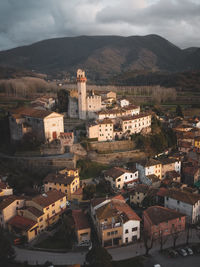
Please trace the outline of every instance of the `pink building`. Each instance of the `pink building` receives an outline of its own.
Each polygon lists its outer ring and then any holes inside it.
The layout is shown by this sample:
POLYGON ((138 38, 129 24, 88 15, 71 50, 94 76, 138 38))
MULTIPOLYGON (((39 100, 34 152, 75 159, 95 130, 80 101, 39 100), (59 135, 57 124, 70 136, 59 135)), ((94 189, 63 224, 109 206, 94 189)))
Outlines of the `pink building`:
POLYGON ((144 231, 148 231, 149 235, 155 237, 153 238, 157 238, 161 235, 164 236, 169 235, 175 232, 180 232, 185 230, 185 222, 186 216, 183 214, 174 210, 167 208, 159 206, 153 206, 146 209, 143 213, 144 227, 144 231))

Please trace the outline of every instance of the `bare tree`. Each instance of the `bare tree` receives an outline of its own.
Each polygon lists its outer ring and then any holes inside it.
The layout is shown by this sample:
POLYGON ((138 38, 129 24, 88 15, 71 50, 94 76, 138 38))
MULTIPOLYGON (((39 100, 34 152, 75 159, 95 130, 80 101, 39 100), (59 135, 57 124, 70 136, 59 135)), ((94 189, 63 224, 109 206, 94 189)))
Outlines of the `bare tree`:
POLYGON ((158 238, 160 245, 160 251, 164 250, 163 249, 164 244, 167 242, 168 238, 168 236, 166 235, 164 235, 164 231, 162 229, 161 231, 160 229, 158 238))
POLYGON ((149 255, 149 251, 152 249, 154 242, 154 237, 151 235, 150 235, 148 231, 144 231, 143 234, 143 238, 145 249, 145 255, 147 256, 149 255))
POLYGON ((186 225, 186 244, 188 245, 189 244, 189 240, 191 236, 191 232, 192 230, 191 225, 192 224, 188 223, 186 225))
POLYGON ((173 248, 177 247, 176 246, 177 239, 179 238, 181 232, 179 230, 178 232, 177 226, 176 228, 173 224, 171 230, 171 234, 173 241, 173 248))

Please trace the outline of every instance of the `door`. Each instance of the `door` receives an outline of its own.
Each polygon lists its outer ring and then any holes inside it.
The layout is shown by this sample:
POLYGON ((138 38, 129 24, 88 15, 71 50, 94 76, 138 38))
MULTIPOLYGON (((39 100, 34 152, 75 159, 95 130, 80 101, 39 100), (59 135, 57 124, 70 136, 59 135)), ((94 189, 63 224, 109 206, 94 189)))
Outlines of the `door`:
POLYGON ((55 131, 51 134, 53 135, 53 139, 57 139, 57 132, 55 131))

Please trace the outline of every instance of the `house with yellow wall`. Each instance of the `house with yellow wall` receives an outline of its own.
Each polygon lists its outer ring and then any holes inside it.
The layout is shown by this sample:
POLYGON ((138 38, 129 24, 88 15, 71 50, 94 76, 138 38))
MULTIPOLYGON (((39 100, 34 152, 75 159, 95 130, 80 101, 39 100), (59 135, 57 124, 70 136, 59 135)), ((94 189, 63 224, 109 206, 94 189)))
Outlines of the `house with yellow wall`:
POLYGON ((37 222, 38 227, 37 232, 38 233, 39 233, 45 230, 45 229, 48 225, 46 221, 45 220, 45 215, 43 211, 33 206, 27 206, 20 209, 17 212, 17 214, 20 216, 24 217, 33 221, 37 222))
POLYGON ((38 234, 38 224, 37 222, 22 216, 16 215, 7 222, 8 228, 8 230, 14 234, 26 237, 28 242, 29 242, 36 238, 38 234))
MULTIPOLYGON (((51 190, 56 190, 61 192, 65 194, 67 198, 67 200, 71 200, 72 198, 72 194, 76 192, 80 187, 80 180, 79 176, 70 176, 66 174, 58 173, 59 174, 51 173, 47 175, 43 181, 44 185, 44 191, 47 192, 51 190)), ((69 171, 69 174, 71 174, 72 171, 69 171)))
POLYGON ((91 229, 88 220, 86 216, 83 212, 82 210, 73 210, 72 213, 73 219, 74 219, 76 235, 77 237, 78 245, 87 244, 85 243, 89 244, 91 235, 91 229))
POLYGON ((78 177, 79 175, 79 170, 76 168, 66 168, 59 171, 60 174, 64 174, 68 176, 73 176, 78 177))
POLYGON ((6 228, 7 225, 6 224, 10 219, 16 215, 17 215, 17 210, 23 207, 25 202, 26 201, 22 198, 12 195, 11 196, 3 197, 0 201, 0 225, 1 227, 6 228))
POLYGON ((140 237, 140 223, 141 219, 138 216, 130 207, 126 202, 124 198, 120 195, 110 198, 99 199, 95 199, 91 201, 91 215, 97 234, 102 246, 107 247, 117 246, 122 244, 126 244, 137 241, 140 237))
POLYGON ((195 137, 194 142, 194 147, 199 148, 200 148, 200 136, 196 136, 198 137, 195 137))
MULTIPOLYGON (((50 190, 50 191, 35 197, 31 200, 30 201, 26 201, 26 206, 29 207, 34 207, 42 212, 38 219, 38 220, 42 220, 39 223, 40 227, 41 231, 42 230, 48 226, 49 226, 57 222, 60 217, 66 210, 66 205, 67 201, 66 196, 65 194, 59 191, 55 190, 50 190)), ((30 214, 30 209, 29 212, 30 214)), ((33 209, 32 212, 33 214, 33 209)))

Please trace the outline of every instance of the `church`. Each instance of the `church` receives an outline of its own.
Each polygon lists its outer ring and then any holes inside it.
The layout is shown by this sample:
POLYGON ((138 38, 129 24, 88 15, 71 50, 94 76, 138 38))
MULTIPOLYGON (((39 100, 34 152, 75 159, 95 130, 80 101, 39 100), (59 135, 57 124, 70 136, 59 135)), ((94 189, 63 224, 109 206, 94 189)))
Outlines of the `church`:
POLYGON ((73 91, 70 93, 68 109, 68 114, 70 118, 78 118, 82 120, 93 119, 97 118, 96 117, 96 112, 100 111, 102 108, 102 103, 101 96, 99 95, 95 95, 94 91, 90 91, 88 95, 87 93, 86 86, 87 79, 85 75, 85 71, 78 69, 77 72, 77 92, 73 91))

